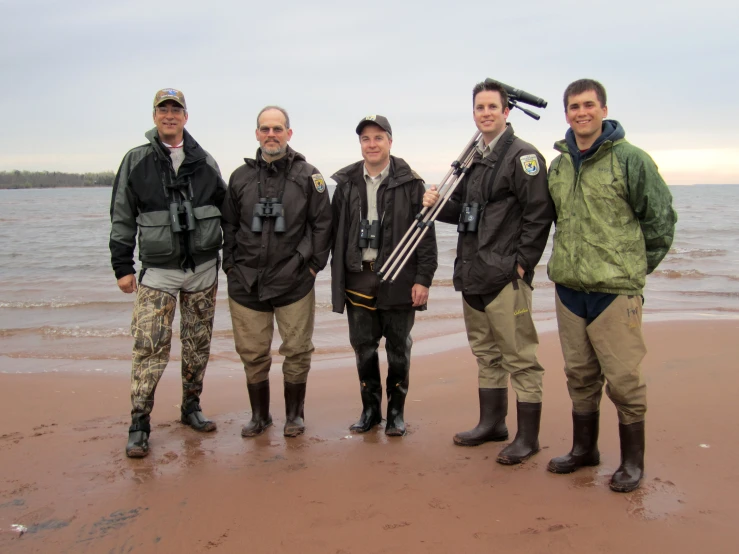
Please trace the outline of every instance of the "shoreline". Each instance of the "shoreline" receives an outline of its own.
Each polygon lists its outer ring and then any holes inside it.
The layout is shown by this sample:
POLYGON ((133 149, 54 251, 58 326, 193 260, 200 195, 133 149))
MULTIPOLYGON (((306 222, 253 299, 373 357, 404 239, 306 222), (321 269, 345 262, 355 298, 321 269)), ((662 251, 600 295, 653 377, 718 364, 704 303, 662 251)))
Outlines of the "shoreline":
MULTIPOLYGON (((556 333, 541 333, 539 358, 546 369, 540 452, 520 466, 504 467, 493 460, 505 443, 490 443, 469 449, 452 445, 451 436, 477 423, 476 363, 467 346, 413 357, 406 413, 409 435, 399 439, 387 438, 380 428, 364 435, 350 435, 347 430, 361 409, 353 359, 310 373, 306 403, 306 435, 288 440, 283 437, 284 409, 280 371, 271 371, 273 427, 256 439, 241 439, 239 432, 249 413, 243 369, 206 375, 203 408, 220 425, 216 433, 201 435, 178 423, 179 371, 171 365, 161 381, 152 418, 151 454, 142 460, 128 460, 124 453, 129 407, 127 374, 65 372, 0 375, 10 416, 0 420, 0 465, 7 470, 0 477, 0 531, 19 523, 29 529, 23 536, 0 532, 0 552, 241 552, 246 544, 250 552, 359 553, 477 553, 502 548, 510 552, 609 552, 662 550, 677 553, 734 552, 739 515, 735 509, 739 486, 733 393, 739 385, 735 343, 739 320, 648 322, 643 326, 649 352, 643 365, 649 388, 646 476, 642 489, 628 494, 612 493, 606 485, 619 460, 616 413, 604 396, 601 421, 601 465, 561 477, 546 472, 546 461, 569 450, 571 435, 570 405, 556 333)), ((516 430, 515 409, 510 409, 507 422, 512 438, 516 430)))

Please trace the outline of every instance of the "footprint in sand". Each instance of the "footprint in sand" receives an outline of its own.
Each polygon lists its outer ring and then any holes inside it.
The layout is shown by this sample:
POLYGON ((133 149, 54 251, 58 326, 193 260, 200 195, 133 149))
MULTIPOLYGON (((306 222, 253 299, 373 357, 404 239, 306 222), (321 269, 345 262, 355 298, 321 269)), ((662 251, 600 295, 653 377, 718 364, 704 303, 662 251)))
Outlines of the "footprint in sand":
POLYGON ((629 502, 628 512, 631 516, 646 520, 663 519, 678 512, 684 503, 683 494, 672 481, 661 479, 657 477, 643 483, 641 487, 635 491, 626 495, 629 502))

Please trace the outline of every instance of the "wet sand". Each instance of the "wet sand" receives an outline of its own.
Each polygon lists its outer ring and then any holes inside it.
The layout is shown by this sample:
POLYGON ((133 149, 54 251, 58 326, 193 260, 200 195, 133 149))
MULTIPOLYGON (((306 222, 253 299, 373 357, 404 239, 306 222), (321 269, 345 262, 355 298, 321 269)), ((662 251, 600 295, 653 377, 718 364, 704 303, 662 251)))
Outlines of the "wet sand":
MULTIPOLYGON (((241 439, 240 427, 249 417, 246 390, 242 372, 216 370, 207 376, 203 407, 219 424, 218 432, 203 436, 178 423, 179 379, 176 364, 168 368, 157 393, 149 458, 129 461, 124 454, 128 420, 128 376, 123 371, 0 374, 4 399, 0 430, 0 552, 133 553, 166 552, 349 553, 614 552, 729 553, 739 550, 739 481, 736 392, 739 388, 738 320, 647 323, 645 329, 649 350, 644 366, 648 381, 650 406, 647 421, 647 475, 641 490, 628 494, 611 493, 606 484, 619 462, 617 423, 614 406, 604 397, 600 445, 603 464, 564 477, 546 472, 546 461, 569 450, 571 435, 570 408, 556 333, 541 334, 540 359, 547 370, 540 453, 519 467, 502 467, 493 460, 506 443, 491 443, 473 448, 454 447, 451 436, 477 422, 476 365, 465 346, 437 354, 414 356, 406 415, 410 433, 401 439, 388 439, 380 428, 366 435, 350 436, 347 429, 360 412, 359 395, 353 360, 345 358, 311 374, 306 405, 307 433, 296 439, 285 440, 281 376, 272 370, 274 427, 257 439, 241 439), (10 530, 13 523, 29 528, 22 537, 10 530)), ((12 372, 14 360, 4 358, 0 369, 12 372)), ((513 437, 516 425, 513 408, 507 422, 513 437)))

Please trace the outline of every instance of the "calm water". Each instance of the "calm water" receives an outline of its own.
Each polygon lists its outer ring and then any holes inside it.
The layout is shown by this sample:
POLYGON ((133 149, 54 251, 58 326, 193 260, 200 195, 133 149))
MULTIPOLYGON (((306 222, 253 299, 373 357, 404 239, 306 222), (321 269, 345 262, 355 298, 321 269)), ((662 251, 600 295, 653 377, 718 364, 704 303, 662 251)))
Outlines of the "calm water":
MULTIPOLYGON (((108 246, 110 188, 0 190, 0 371, 36 371, 53 365, 51 360, 130 360, 129 324, 133 297, 119 292, 110 266, 108 246)), ((646 318, 739 317, 739 186, 705 186, 671 187, 679 219, 674 247, 657 271, 648 278, 645 310, 646 318)), ((457 234, 453 226, 438 223, 439 263, 428 311, 419 314, 413 336, 418 340, 432 338, 437 346, 450 336, 459 337, 464 330, 459 297, 450 284, 457 234)), ((347 355, 350 351, 344 316, 331 313, 329 274, 324 270, 317 279, 317 326, 314 340, 320 360, 347 355)), ((213 348, 213 359, 236 365, 225 290, 225 276, 221 275, 213 348)), ((551 250, 551 238, 535 279, 534 307, 540 331, 554 328, 553 286, 546 278, 545 264, 551 250)))

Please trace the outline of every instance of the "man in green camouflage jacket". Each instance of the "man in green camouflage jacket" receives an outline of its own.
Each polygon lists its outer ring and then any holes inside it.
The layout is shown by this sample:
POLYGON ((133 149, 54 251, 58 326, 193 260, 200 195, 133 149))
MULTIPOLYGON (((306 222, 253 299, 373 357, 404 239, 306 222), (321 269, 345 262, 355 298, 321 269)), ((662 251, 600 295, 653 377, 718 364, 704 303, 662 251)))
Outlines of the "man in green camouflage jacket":
POLYGON ((627 492, 639 487, 644 471, 646 385, 639 366, 646 352, 641 328, 643 296, 646 275, 652 272, 666 255, 672 243, 677 216, 672 207, 672 197, 654 162, 648 155, 625 140, 625 133, 619 122, 604 119, 608 113, 605 88, 596 81, 584 78, 569 85, 564 94, 565 118, 570 126, 565 138, 554 146, 561 154, 550 164, 549 187, 557 213, 553 250, 548 266, 549 277, 556 285, 556 311, 569 391, 573 404, 573 447, 569 453, 551 460, 547 468, 554 473, 567 473, 600 463, 598 447, 599 409, 603 386, 618 410, 621 453, 621 464, 611 479, 610 486, 614 491, 627 492))

